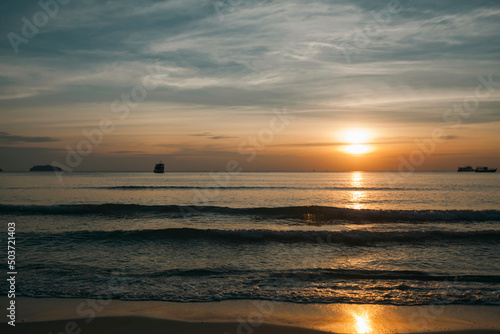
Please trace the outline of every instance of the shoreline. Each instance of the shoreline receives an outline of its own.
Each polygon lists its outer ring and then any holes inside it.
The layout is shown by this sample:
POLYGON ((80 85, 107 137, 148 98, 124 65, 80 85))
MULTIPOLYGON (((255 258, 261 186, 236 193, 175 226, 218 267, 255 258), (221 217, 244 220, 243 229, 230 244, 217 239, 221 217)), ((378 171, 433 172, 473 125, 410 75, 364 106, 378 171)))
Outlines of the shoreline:
MULTIPOLYGON (((0 328, 7 328, 9 333, 25 333, 44 332, 76 334, 80 332, 103 333, 165 333, 165 331, 176 333, 246 333, 290 333, 294 334, 345 333, 365 333, 375 334, 384 333, 500 333, 500 306, 454 305, 397 306, 365 304, 298 304, 257 300, 237 300, 201 303, 179 303, 156 301, 125 301, 101 299, 43 298, 17 297, 16 302, 16 327, 7 325, 8 318, 3 316, 0 324, 0 328)), ((1 305, 7 305, 9 301, 6 296, 1 296, 1 305)))

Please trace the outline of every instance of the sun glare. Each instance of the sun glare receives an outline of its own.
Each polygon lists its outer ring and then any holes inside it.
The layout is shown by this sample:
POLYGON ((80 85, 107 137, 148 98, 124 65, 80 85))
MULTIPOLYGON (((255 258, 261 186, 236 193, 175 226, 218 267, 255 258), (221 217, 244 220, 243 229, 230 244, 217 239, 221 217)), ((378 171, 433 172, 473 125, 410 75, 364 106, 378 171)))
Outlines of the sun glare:
POLYGON ((370 151, 370 147, 366 145, 348 145, 343 148, 344 151, 351 154, 364 154, 370 151))
POLYGON ((342 141, 349 145, 342 147, 342 150, 347 153, 355 155, 365 154, 371 151, 371 147, 364 144, 368 143, 371 138, 371 135, 369 131, 362 129, 349 129, 341 133, 341 137, 342 141))
POLYGON ((370 134, 367 130, 361 129, 350 129, 345 131, 341 134, 341 136, 343 141, 350 144, 362 144, 368 142, 370 138, 370 134))
POLYGON ((365 334, 370 333, 371 329, 368 317, 364 316, 354 315, 354 316, 356 320, 356 332, 359 334, 365 334))

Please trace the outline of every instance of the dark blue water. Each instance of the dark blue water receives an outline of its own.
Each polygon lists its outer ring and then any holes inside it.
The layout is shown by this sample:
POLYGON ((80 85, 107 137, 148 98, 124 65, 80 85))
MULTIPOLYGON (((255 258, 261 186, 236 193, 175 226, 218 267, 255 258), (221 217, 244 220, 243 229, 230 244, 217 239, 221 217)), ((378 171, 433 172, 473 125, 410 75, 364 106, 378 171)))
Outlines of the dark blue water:
POLYGON ((228 182, 213 184, 214 175, 199 173, 176 173, 161 175, 146 173, 92 173, 70 174, 62 184, 51 174, 7 173, 1 176, 0 215, 3 222, 14 221, 17 227, 18 289, 20 295, 39 297, 109 297, 126 300, 211 301, 234 299, 261 299, 308 303, 365 303, 411 305, 439 302, 458 304, 498 304, 500 300, 500 178, 495 175, 444 173, 415 173, 398 184, 388 183, 386 173, 248 173, 231 176, 228 182))

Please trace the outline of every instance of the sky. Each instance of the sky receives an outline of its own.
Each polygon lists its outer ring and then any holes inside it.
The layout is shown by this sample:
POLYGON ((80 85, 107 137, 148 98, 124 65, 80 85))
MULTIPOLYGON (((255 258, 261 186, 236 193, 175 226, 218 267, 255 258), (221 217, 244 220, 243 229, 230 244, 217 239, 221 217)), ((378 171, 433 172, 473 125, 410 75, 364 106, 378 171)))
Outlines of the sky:
POLYGON ((352 1, 192 0, 143 1, 120 0, 60 0, 22 1, 4 0, 0 6, 0 167, 6 171, 25 171, 37 164, 56 164, 69 171, 152 171, 155 163, 162 159, 168 171, 200 171, 227 170, 235 166, 244 171, 454 170, 463 165, 500 167, 500 2, 459 0, 428 1, 394 0, 389 1, 357 0, 352 1))

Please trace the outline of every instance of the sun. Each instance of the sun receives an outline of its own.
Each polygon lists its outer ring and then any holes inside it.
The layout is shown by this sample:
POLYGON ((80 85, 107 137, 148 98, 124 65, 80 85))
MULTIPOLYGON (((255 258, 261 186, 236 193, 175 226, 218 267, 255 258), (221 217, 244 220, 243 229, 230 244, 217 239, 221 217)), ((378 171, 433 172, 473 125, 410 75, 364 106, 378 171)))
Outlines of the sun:
POLYGON ((371 136, 369 132, 369 131, 362 129, 350 129, 346 130, 341 133, 341 137, 344 142, 351 144, 362 144, 368 142, 371 136))
POLYGON ((371 134, 368 130, 362 129, 349 129, 342 132, 340 138, 341 136, 342 141, 350 145, 342 147, 343 151, 350 154, 357 155, 364 154, 369 152, 373 149, 369 145, 365 145, 371 140, 371 134))
POLYGON ((365 145, 350 145, 343 147, 343 150, 348 153, 353 154, 363 154, 367 153, 371 150, 369 146, 365 145))

